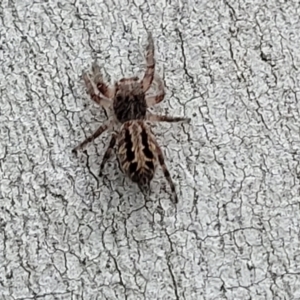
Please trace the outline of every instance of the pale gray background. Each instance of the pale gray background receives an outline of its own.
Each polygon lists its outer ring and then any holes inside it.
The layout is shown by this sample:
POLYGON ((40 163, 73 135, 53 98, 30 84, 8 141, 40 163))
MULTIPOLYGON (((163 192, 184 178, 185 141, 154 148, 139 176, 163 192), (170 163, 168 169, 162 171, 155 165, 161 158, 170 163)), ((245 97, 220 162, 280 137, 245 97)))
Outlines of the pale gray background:
POLYGON ((0 211, 0 299, 220 299, 300 299, 300 256, 299 227, 300 219, 299 174, 300 142, 299 133, 300 1, 232 1, 103 1, 82 0, 62 1, 3 0, 0 5, 0 58, 1 62, 0 85, 0 174, 1 178, 0 211), (103 154, 109 139, 107 135, 103 135, 76 158, 70 151, 106 119, 104 112, 93 103, 86 93, 81 75, 96 58, 112 81, 128 75, 142 74, 145 66, 144 51, 148 30, 153 31, 156 49, 157 72, 164 77, 167 92, 165 101, 154 108, 154 112, 191 117, 191 125, 173 124, 156 124, 153 129, 166 157, 166 162, 174 179, 180 200, 176 211, 170 201, 169 189, 161 172, 157 173, 152 185, 152 205, 146 206, 137 187, 124 178, 113 157, 105 168, 103 179, 97 176, 103 154))

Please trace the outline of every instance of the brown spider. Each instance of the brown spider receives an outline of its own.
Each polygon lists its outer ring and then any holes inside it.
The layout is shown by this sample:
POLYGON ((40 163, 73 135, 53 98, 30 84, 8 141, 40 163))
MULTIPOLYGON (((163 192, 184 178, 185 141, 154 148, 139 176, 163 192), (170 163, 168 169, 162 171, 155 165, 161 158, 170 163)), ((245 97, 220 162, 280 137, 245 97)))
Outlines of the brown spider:
POLYGON ((120 166, 124 173, 143 190, 148 189, 157 167, 160 163, 165 177, 169 183, 175 203, 179 202, 175 191, 175 187, 165 163, 163 154, 149 126, 147 126, 146 121, 189 122, 189 118, 174 117, 170 116, 153 114, 147 111, 147 108, 161 102, 164 98, 165 94, 163 82, 160 77, 154 75, 155 70, 154 47, 154 43, 151 33, 148 34, 148 44, 146 48, 146 58, 147 68, 141 81, 138 77, 124 78, 117 82, 113 86, 109 86, 105 83, 101 74, 100 68, 95 62, 92 67, 92 78, 88 73, 84 73, 83 76, 88 92, 93 100, 103 107, 111 109, 112 113, 108 120, 103 124, 90 136, 71 151, 76 152, 98 137, 106 130, 112 130, 112 136, 107 149, 105 152, 100 168, 100 177, 105 164, 110 157, 117 142, 117 154, 120 166), (156 95, 146 95, 153 81, 154 77, 158 84, 158 91, 156 95))

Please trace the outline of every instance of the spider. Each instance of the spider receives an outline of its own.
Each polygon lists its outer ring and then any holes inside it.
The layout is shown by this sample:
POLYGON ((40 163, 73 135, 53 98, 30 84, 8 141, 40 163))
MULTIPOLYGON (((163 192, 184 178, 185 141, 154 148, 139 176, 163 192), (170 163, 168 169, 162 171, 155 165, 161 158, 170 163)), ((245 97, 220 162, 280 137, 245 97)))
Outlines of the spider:
POLYGON ((89 95, 95 102, 104 108, 110 109, 111 115, 92 135, 88 137, 80 144, 71 151, 75 153, 79 150, 98 137, 106 130, 110 130, 112 133, 109 145, 105 152, 101 163, 99 176, 101 176, 105 164, 111 156, 116 144, 117 144, 117 156, 121 170, 134 182, 138 184, 139 188, 143 191, 150 188, 150 183, 153 178, 158 165, 160 164, 165 177, 171 188, 173 201, 177 203, 178 199, 173 182, 164 160, 164 156, 160 147, 157 142, 153 133, 148 125, 149 122, 190 122, 190 118, 175 117, 164 115, 158 115, 148 112, 147 108, 159 103, 164 99, 165 93, 163 81, 158 75, 154 75, 155 71, 154 44, 152 34, 148 32, 148 43, 146 49, 146 70, 141 80, 137 77, 123 78, 111 86, 105 83, 99 66, 94 62, 92 66, 92 74, 84 73, 83 78, 89 95), (158 91, 155 96, 146 94, 154 81, 158 82, 158 91))

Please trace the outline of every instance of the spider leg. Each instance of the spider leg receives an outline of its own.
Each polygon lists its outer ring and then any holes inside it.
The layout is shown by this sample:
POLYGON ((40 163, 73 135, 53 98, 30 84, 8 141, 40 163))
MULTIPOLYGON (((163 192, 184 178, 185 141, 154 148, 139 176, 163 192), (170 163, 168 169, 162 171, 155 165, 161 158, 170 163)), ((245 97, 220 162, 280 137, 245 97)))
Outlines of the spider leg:
POLYGON ((149 114, 149 112, 146 116, 146 120, 150 121, 159 122, 181 122, 189 123, 191 119, 190 118, 176 117, 164 115, 149 114))
POLYGON ((103 75, 102 75, 100 67, 95 61, 92 65, 93 80, 96 86, 100 92, 101 93, 106 97, 109 98, 113 98, 115 91, 115 89, 104 82, 103 75))
POLYGON ((173 182, 169 172, 165 163, 163 154, 161 149, 157 143, 156 141, 156 149, 158 157, 159 162, 162 168, 164 175, 170 186, 172 193, 174 203, 178 203, 178 198, 175 190, 175 186, 173 182))
POLYGON ((143 90, 144 93, 149 89, 153 80, 155 68, 154 49, 154 42, 151 33, 148 33, 148 44, 146 48, 146 60, 147 68, 144 75, 142 82, 143 90))
POLYGON ((93 100, 98 104, 102 106, 107 108, 111 105, 112 101, 107 97, 106 97, 101 93, 99 91, 97 87, 95 82, 90 78, 89 74, 85 73, 83 75, 83 79, 85 83, 87 90, 92 99, 93 100))
POLYGON ((107 149, 108 150, 106 150, 101 163, 99 174, 99 176, 102 176, 102 173, 104 166, 109 158, 110 158, 113 151, 113 149, 116 143, 117 136, 114 134, 113 134, 109 143, 109 145, 107 149))
POLYGON ((102 125, 90 136, 85 139, 85 140, 72 150, 73 153, 75 153, 79 150, 83 148, 89 143, 94 140, 98 137, 109 128, 111 127, 111 123, 110 120, 108 120, 102 125))
POLYGON ((164 83, 161 77, 157 75, 154 76, 154 81, 158 83, 158 93, 154 96, 146 96, 146 101, 147 107, 149 107, 159 103, 164 99, 165 95, 164 83))

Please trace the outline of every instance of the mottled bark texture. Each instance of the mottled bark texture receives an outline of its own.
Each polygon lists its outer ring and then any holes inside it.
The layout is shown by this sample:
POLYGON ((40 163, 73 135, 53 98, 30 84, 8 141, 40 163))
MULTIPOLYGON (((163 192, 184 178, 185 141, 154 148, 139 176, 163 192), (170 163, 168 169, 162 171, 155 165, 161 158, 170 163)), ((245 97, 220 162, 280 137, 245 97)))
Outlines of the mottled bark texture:
POLYGON ((33 299, 45 300, 64 299, 184 299, 188 300, 229 299, 300 299, 299 195, 300 153, 299 121, 300 15, 299 1, 184 1, 60 1, 2 0, 0 4, 0 291, 0 300, 33 299), (156 70, 164 79, 166 93, 164 101, 152 108, 154 114, 192 117, 191 124, 154 123, 152 128, 162 149, 177 190, 179 201, 176 209, 170 200, 169 188, 162 172, 157 172, 152 184, 151 201, 146 201, 137 187, 121 173, 114 155, 109 159, 101 177, 98 176, 101 161, 110 139, 105 133, 76 158, 70 151, 81 141, 97 129, 106 119, 105 113, 86 93, 81 75, 96 59, 104 71, 103 75, 108 82, 127 76, 143 75, 146 66, 144 54, 148 31, 152 31, 156 49, 156 70))

